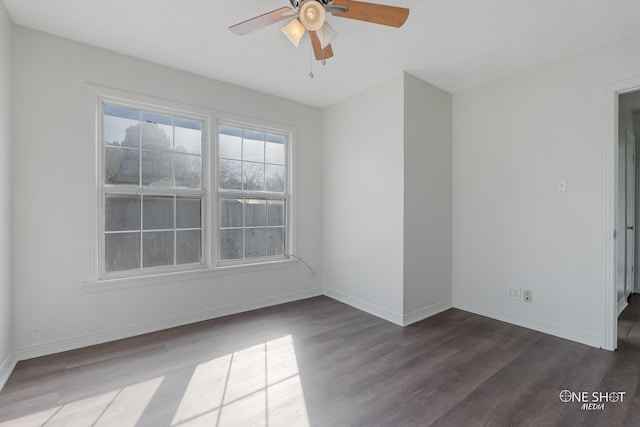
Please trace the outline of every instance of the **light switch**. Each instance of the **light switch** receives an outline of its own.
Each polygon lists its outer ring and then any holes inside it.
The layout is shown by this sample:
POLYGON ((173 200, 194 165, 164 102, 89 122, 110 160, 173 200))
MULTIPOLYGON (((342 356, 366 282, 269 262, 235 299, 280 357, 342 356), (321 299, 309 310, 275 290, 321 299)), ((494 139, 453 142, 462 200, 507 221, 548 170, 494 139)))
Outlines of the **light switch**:
POLYGON ((566 192, 567 190, 567 180, 565 179, 560 179, 557 183, 557 190, 560 192, 566 192))

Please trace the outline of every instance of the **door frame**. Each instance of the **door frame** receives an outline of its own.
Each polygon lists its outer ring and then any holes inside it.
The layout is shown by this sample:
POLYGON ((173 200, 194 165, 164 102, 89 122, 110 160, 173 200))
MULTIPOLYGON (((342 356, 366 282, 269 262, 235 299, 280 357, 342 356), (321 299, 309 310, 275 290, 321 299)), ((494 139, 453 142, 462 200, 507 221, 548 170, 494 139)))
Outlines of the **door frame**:
POLYGON ((604 312, 604 332, 602 349, 614 351, 617 347, 617 323, 618 313, 616 279, 616 243, 615 239, 617 204, 618 144, 618 102, 619 95, 640 90, 640 76, 618 81, 606 85, 606 124, 605 128, 606 154, 606 180, 605 185, 606 201, 605 224, 605 263, 604 312))

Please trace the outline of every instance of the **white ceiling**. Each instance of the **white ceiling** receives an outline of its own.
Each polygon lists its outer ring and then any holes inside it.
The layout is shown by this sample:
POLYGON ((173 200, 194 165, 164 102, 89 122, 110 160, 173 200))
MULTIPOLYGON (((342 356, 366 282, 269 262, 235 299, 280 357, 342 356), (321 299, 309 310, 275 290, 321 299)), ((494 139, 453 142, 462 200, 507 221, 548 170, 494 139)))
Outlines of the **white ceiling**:
POLYGON ((316 106, 324 107, 405 71, 453 93, 483 84, 553 60, 640 33, 640 0, 371 0, 375 2, 411 8, 411 12, 405 25, 398 29, 331 16, 327 19, 340 35, 333 43, 334 57, 324 66, 313 60, 314 79, 310 79, 311 48, 307 36, 296 50, 279 30, 286 22, 267 27, 245 36, 237 36, 227 29, 231 25, 289 4, 289 0, 3 0, 15 23, 165 65, 316 106))

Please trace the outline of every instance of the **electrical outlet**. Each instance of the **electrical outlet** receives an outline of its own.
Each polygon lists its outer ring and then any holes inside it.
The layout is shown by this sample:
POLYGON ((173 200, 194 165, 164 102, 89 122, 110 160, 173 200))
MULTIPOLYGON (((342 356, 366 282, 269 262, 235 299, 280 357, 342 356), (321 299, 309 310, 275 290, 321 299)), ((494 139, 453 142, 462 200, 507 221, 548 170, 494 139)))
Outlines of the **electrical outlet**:
POLYGON ((520 294, 520 289, 512 288, 510 288, 506 291, 508 291, 507 296, 508 299, 517 300, 519 301, 521 299, 520 294))
POLYGON ((524 289, 523 292, 523 301, 531 303, 532 301, 532 292, 533 291, 524 289))
POLYGON ((347 277, 348 286, 351 288, 354 288, 355 286, 355 278, 353 274, 348 274, 347 277))

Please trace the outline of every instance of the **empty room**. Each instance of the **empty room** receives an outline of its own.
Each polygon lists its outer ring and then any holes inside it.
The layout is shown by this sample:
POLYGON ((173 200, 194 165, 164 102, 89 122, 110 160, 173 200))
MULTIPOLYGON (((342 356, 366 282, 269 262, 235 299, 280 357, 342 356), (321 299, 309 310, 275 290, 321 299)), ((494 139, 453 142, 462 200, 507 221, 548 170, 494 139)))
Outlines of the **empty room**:
POLYGON ((639 264, 640 184, 636 154, 640 130, 640 0, 447 0, 207 0, 0 0, 0 426, 171 426, 636 426, 640 417, 640 282, 635 272, 639 264))

